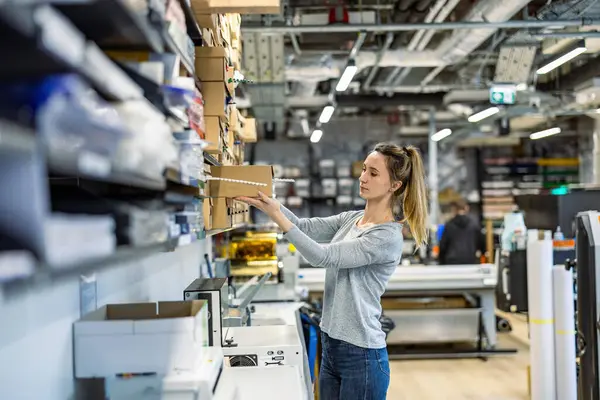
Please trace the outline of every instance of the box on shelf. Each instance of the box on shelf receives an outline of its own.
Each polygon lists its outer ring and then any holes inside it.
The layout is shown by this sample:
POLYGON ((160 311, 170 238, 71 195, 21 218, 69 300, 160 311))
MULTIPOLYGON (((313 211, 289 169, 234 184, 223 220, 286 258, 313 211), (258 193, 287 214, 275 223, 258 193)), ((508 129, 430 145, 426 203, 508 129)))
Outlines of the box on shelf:
POLYGON ((225 58, 199 58, 196 54, 195 65, 196 75, 202 82, 206 82, 210 81, 215 82, 225 82, 227 79, 227 67, 226 63, 225 58))
POLYGON ((221 152, 224 144, 224 127, 220 117, 214 116, 205 116, 205 123, 206 141, 210 143, 208 145, 204 150, 205 152, 213 154, 221 152))
POLYGON ((203 206, 204 226, 205 230, 209 230, 213 229, 213 224, 212 226, 214 208, 213 205, 213 199, 211 198, 206 198, 204 199, 203 200, 203 206))
POLYGON ((207 301, 172 301, 170 302, 107 305, 86 315, 74 324, 75 374, 77 378, 90 378, 111 376, 116 374, 151 373, 166 374, 174 370, 192 370, 202 355, 204 348, 208 346, 207 301))
POLYGON ((213 197, 218 197, 233 198, 242 196, 253 197, 258 197, 258 190, 268 196, 272 196, 273 192, 273 170, 271 166, 267 165, 251 165, 247 166, 233 166, 211 167, 212 177, 224 178, 228 179, 246 181, 261 184, 260 186, 247 183, 242 183, 214 180, 210 181, 210 195, 213 197))
POLYGON ((249 143, 253 143, 257 142, 257 131, 256 120, 253 118, 245 118, 244 124, 241 131, 238 135, 243 142, 249 143))
POLYGON ((223 82, 203 82, 202 87, 202 93, 204 100, 204 115, 209 116, 226 117, 226 110, 225 106, 227 98, 226 88, 223 82))
POLYGON ((203 0, 209 3, 210 9, 214 12, 225 14, 228 13, 251 14, 281 14, 281 0, 255 0, 251 1, 245 0, 203 0))
POLYGON ((215 198, 213 200, 212 229, 226 229, 232 227, 233 223, 232 214, 231 209, 233 205, 233 200, 224 198, 215 198))

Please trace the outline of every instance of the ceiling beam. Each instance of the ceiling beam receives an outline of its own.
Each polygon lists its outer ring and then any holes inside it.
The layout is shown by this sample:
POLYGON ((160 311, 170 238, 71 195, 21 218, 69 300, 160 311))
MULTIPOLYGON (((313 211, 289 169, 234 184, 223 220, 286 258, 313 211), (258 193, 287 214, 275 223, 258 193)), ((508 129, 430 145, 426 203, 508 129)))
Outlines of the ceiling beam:
POLYGON ((443 99, 447 92, 437 92, 433 93, 406 93, 389 96, 367 95, 336 95, 336 104, 341 107, 358 107, 366 109, 373 109, 385 107, 406 106, 432 106, 438 108, 443 108, 443 99))

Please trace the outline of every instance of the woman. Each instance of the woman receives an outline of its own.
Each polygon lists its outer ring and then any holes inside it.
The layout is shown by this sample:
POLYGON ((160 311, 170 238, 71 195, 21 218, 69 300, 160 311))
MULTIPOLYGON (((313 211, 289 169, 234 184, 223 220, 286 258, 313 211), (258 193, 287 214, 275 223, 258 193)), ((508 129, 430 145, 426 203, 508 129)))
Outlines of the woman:
POLYGON ((287 238, 312 266, 326 268, 326 273, 321 326, 322 334, 322 357, 319 381, 319 398, 325 400, 384 400, 389 386, 390 369, 384 333, 379 321, 382 311, 380 300, 390 277, 401 260, 403 244, 402 227, 395 218, 394 209, 401 209, 419 247, 427 242, 427 196, 422 159, 417 149, 411 146, 401 147, 391 144, 378 144, 365 160, 360 178, 360 196, 366 200, 365 210, 348 212, 326 218, 299 219, 277 201, 260 193, 258 199, 245 197, 239 199, 265 212, 282 230, 287 238))

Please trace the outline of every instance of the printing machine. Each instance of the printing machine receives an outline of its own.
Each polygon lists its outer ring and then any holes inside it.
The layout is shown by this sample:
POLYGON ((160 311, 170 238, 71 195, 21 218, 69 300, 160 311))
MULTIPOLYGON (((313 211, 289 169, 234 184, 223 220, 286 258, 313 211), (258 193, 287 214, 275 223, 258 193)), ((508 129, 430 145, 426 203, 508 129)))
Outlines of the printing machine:
MULTIPOLYGON (((105 379, 106 397, 110 400, 236 400, 241 400, 236 387, 226 389, 220 388, 224 367, 224 357, 223 350, 219 347, 207 347, 203 358, 194 371, 175 371, 167 375, 147 374, 149 375, 116 376, 105 379)), ((231 382, 225 386, 232 386, 231 382)))
MULTIPOLYGON (((497 343, 495 309, 495 289, 497 282, 497 266, 493 264, 477 264, 479 265, 431 266, 421 265, 399 266, 391 278, 382 299, 384 306, 384 314, 395 322, 396 328, 390 332, 387 339, 388 345, 408 344, 476 342, 479 350, 464 356, 485 357, 486 354, 493 354, 497 343), (391 299, 410 299, 424 302, 431 298, 456 297, 464 296, 472 306, 457 308, 420 307, 409 309, 387 309, 385 305, 391 299)), ((324 292, 325 268, 305 268, 298 271, 297 285, 305 287, 312 292, 324 292)))
POLYGON ((600 336, 598 332, 600 325, 599 307, 600 303, 600 275, 598 271, 598 264, 600 260, 600 214, 596 211, 586 211, 578 214, 576 218, 577 294, 577 328, 578 344, 580 355, 580 370, 578 380, 578 399, 585 400, 595 400, 600 398, 600 358, 598 352, 600 348, 600 336))

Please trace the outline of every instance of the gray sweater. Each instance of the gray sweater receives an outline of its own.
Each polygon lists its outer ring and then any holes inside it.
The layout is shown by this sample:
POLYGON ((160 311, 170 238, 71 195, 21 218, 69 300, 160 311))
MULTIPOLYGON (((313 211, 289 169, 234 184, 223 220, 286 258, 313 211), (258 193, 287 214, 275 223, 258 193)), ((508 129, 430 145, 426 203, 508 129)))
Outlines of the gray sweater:
POLYGON ((364 212, 360 211, 345 212, 335 216, 324 218, 299 219, 293 213, 282 206, 282 210, 295 226, 285 236, 313 267, 326 267, 326 272, 321 329, 331 337, 363 348, 378 349, 386 347, 385 334, 382 330, 379 320, 382 310, 380 300, 390 278, 401 261, 403 243, 402 224, 394 222, 375 225, 367 228, 360 228, 355 225, 364 212), (319 244, 325 242, 329 244, 319 244))

